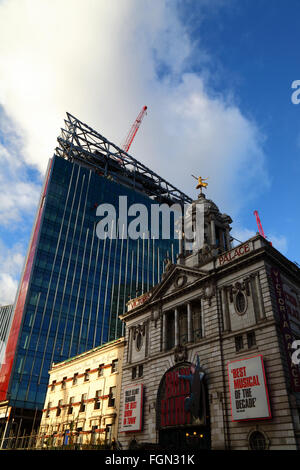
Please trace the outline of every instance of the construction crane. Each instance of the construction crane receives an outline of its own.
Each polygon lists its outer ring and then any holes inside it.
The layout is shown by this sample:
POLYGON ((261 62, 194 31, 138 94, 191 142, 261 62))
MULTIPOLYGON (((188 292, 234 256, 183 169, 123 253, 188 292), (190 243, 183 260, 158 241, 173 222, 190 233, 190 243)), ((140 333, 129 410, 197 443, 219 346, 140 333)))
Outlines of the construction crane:
MULTIPOLYGON (((257 209, 256 211, 255 209, 254 214, 256 218, 257 225, 258 227, 259 233, 263 238, 267 239, 263 230, 261 222, 259 217, 257 209)), ((272 245, 272 244, 270 241, 269 243, 272 245)))
POLYGON ((143 107, 136 119, 129 132, 122 147, 122 149, 126 152, 128 152, 134 138, 146 113, 147 109, 147 106, 143 106, 143 107))

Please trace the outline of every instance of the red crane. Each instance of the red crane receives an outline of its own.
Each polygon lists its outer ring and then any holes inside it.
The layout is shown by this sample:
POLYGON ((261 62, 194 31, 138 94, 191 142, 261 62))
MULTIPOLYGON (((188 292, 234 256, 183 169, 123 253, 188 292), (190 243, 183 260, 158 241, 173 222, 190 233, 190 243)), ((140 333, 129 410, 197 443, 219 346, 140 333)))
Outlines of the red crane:
MULTIPOLYGON (((254 216, 255 215, 258 228, 260 235, 266 239, 267 239, 263 230, 261 222, 259 217, 258 212, 256 209, 254 212, 254 216)), ((270 241, 269 243, 272 245, 272 244, 270 241)))
POLYGON ((122 149, 126 152, 128 152, 134 138, 138 130, 143 118, 146 114, 147 106, 143 106, 142 110, 140 112, 131 128, 123 145, 122 144, 122 149))

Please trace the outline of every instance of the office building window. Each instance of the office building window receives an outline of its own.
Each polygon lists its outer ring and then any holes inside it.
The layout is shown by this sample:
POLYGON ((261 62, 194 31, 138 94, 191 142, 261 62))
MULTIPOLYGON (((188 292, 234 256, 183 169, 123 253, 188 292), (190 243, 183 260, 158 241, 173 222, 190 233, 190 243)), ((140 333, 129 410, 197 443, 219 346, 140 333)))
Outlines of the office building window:
POLYGON ((247 342, 248 348, 251 348, 256 345, 256 343, 255 332, 251 332, 247 333, 247 342))
POLYGON ((73 377, 73 385, 76 385, 78 382, 78 373, 75 373, 73 377))
POLYGON ((98 368, 98 377, 99 377, 103 376, 104 368, 104 364, 100 364, 98 368))
POLYGON ((73 409, 74 397, 70 397, 68 409, 68 414, 72 414, 73 413, 73 409))
POLYGON ((61 384, 61 389, 66 389, 66 383, 67 377, 64 377, 61 384))
POLYGON ((87 369, 85 372, 84 377, 84 381, 89 381, 90 377, 90 369, 87 369))
POLYGON ((134 367, 132 369, 132 379, 135 379, 137 375, 137 369, 138 368, 134 367))
POLYGON ((235 339, 235 344, 236 352, 238 352, 243 349, 244 345, 243 347, 243 336, 239 335, 241 336, 236 336, 235 339))
POLYGON ((56 380, 53 380, 51 386, 51 391, 54 391, 55 389, 56 380))
POLYGON ((94 407, 94 409, 100 409, 101 405, 101 398, 102 392, 103 391, 99 390, 97 391, 96 391, 94 407))
POLYGON ((138 368, 138 376, 141 377, 143 376, 143 365, 139 365, 138 368))
POLYGON ((58 406, 57 408, 56 415, 57 417, 61 415, 61 409, 63 402, 63 401, 61 398, 58 402, 58 406))
POLYGON ((87 394, 82 394, 81 398, 80 409, 79 411, 81 412, 85 412, 85 408, 86 408, 85 402, 87 398, 87 394))
POLYGON ((48 404, 46 412, 46 417, 47 419, 50 415, 50 411, 52 404, 51 402, 48 402, 48 404))
POLYGON ((83 440, 83 436, 82 432, 83 428, 81 427, 80 427, 76 429, 77 433, 77 438, 76 440, 78 444, 81 444, 83 440))
POLYGON ((167 350, 168 350, 172 349, 175 345, 175 323, 174 312, 172 311, 170 312, 168 312, 166 318, 167 327, 166 334, 166 346, 167 350))
POLYGON ((97 432, 96 434, 97 427, 98 426, 94 425, 92 427, 91 443, 95 445, 97 442, 97 432))
POLYGON ((113 359, 112 364, 111 373, 117 372, 118 370, 118 359, 114 360, 113 359))
POLYGON ((109 396, 108 407, 114 407, 115 405, 116 391, 116 387, 110 387, 109 396))

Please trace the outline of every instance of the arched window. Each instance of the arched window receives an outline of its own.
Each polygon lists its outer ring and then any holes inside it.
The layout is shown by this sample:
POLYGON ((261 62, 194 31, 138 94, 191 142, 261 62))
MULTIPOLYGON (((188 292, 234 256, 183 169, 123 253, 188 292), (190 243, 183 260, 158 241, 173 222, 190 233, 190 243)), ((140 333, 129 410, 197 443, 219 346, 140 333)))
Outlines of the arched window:
POLYGON ((267 442, 265 437, 264 434, 258 431, 254 431, 250 434, 249 439, 249 445, 251 450, 266 450, 267 448, 267 442))
POLYGON ((247 303, 245 295, 240 291, 236 294, 235 301, 235 305, 236 311, 240 314, 244 314, 246 310, 247 306, 247 303))
POLYGON ((143 338, 141 332, 139 332, 136 339, 136 349, 139 351, 141 349, 143 341, 143 338))

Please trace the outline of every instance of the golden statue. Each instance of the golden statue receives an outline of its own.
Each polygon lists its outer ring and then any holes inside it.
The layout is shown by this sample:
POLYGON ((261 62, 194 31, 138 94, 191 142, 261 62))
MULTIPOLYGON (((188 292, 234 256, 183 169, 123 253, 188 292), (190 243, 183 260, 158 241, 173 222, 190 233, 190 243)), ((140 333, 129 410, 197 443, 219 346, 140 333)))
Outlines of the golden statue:
POLYGON ((208 185, 208 183, 204 182, 209 178, 205 178, 199 177, 198 178, 193 175, 190 176, 194 177, 198 182, 198 186, 197 184, 196 189, 200 189, 200 194, 202 194, 202 188, 206 188, 208 185))

